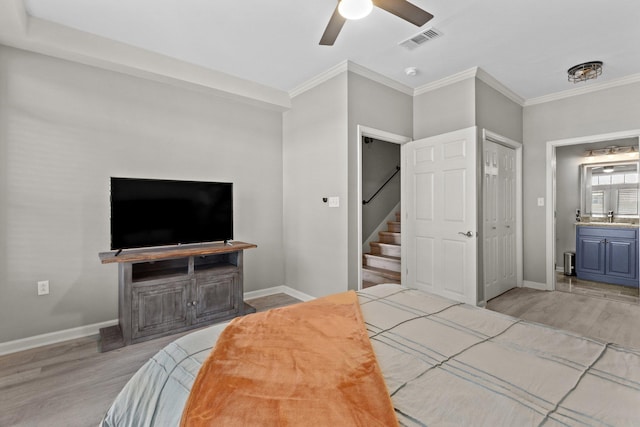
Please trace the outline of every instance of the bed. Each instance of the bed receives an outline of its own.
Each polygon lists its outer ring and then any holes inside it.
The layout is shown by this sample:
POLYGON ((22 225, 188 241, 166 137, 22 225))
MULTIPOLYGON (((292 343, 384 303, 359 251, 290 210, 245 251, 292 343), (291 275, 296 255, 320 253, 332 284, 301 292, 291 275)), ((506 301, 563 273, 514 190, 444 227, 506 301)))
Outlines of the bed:
MULTIPOLYGON (((450 425, 522 426, 601 425, 640 425, 640 351, 602 342, 446 299, 417 290, 403 288, 396 285, 380 285, 359 291, 357 295, 368 334, 400 426, 450 425)), ((119 394, 102 421, 102 427, 129 426, 178 426, 196 375, 227 324, 219 324, 181 337, 161 350, 136 373, 119 394)))

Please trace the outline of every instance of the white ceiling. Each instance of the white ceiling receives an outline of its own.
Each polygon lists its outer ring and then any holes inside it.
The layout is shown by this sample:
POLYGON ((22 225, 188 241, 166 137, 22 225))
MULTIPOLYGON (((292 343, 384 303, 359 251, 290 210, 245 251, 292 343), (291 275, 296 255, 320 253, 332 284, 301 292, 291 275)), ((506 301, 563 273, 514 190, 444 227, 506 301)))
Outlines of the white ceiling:
POLYGON ((338 64, 349 60, 414 89, 474 67, 481 68, 525 100, 571 89, 579 86, 567 81, 567 69, 576 64, 597 59, 604 62, 604 73, 596 80, 578 84, 586 86, 608 82, 640 73, 640 0, 456 0, 411 0, 415 4, 436 16, 421 29, 434 27, 444 35, 410 51, 400 47, 399 43, 419 32, 420 28, 377 8, 365 19, 346 23, 334 47, 319 46, 318 42, 335 7, 335 0, 25 0, 27 11, 31 16, 118 41, 288 92, 338 64), (415 77, 405 76, 404 69, 411 66, 419 69, 415 77))

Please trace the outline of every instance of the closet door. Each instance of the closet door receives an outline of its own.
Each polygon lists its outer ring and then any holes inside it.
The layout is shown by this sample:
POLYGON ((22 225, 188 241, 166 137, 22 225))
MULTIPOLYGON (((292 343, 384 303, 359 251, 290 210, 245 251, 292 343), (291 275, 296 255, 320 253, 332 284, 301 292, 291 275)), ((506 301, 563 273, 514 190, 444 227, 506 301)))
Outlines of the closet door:
POLYGON ((483 145, 483 215, 484 219, 483 230, 483 241, 485 301, 493 298, 516 286, 517 282, 516 271, 516 192, 516 169, 515 150, 490 141, 484 140, 483 145))

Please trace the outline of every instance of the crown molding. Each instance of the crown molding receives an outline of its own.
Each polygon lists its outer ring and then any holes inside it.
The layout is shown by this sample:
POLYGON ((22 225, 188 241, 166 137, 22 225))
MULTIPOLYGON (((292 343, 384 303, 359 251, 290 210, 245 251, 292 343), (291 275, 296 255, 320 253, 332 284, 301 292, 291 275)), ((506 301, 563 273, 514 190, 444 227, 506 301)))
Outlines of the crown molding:
POLYGON ((523 107, 526 101, 523 97, 522 97, 507 87, 496 79, 491 75, 482 69, 478 67, 477 70, 476 77, 500 93, 508 98, 515 103, 523 107))
POLYGON ((408 95, 413 96, 414 90, 411 88, 388 77, 373 71, 363 66, 350 61, 348 61, 348 71, 352 72, 368 79, 389 87, 403 93, 408 95))
POLYGON ((290 98, 286 92, 228 74, 210 69, 82 31, 44 20, 28 15, 23 0, 0 0, 0 44, 53 57, 147 79, 225 98, 271 110, 284 111, 291 108, 290 98))
POLYGON ((373 71, 363 66, 348 60, 345 60, 325 71, 313 77, 307 81, 288 92, 291 98, 295 97, 319 85, 344 72, 352 72, 366 78, 411 96, 413 95, 413 89, 379 73, 373 71))
POLYGON ((421 86, 413 90, 413 95, 415 96, 419 95, 442 88, 461 81, 476 77, 478 71, 478 67, 474 67, 463 71, 441 79, 421 86))
POLYGON ((591 93, 603 90, 640 82, 640 73, 601 83, 595 83, 589 86, 566 90, 539 97, 533 98, 526 100, 523 106, 530 106, 559 100, 572 97, 591 93))
POLYGON ((463 71, 433 82, 419 87, 414 90, 414 96, 426 93, 435 90, 472 78, 477 78, 479 79, 517 104, 523 106, 526 100, 504 85, 491 75, 479 67, 474 67, 463 71))
POLYGON ((293 98, 319 85, 344 72, 348 71, 348 62, 349 61, 345 60, 306 81, 289 92, 290 98, 293 98))

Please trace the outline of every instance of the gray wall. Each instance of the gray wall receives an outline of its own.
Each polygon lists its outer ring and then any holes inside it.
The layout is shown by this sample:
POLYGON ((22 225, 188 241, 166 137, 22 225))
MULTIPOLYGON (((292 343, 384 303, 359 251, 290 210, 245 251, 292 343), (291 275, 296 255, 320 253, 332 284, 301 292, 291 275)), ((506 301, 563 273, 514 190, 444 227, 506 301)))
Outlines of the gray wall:
POLYGON ((284 211, 284 248, 286 263, 286 285, 316 297, 347 290, 348 209, 347 166, 347 74, 343 73, 293 98, 292 109, 283 114, 284 131, 283 149, 284 211), (338 195, 341 205, 337 208, 330 208, 321 198, 338 195))
POLYGON ((536 206, 536 198, 546 196, 546 180, 542 177, 546 170, 546 146, 548 141, 601 134, 636 129, 640 129, 640 82, 627 85, 606 89, 586 94, 535 105, 525 106, 523 114, 523 140, 524 144, 523 155, 523 171, 524 247, 524 280, 540 283, 546 283, 546 260, 545 233, 546 225, 545 208, 536 206))
POLYGON ((256 243, 258 248, 247 251, 245 259, 245 290, 250 291, 284 284, 282 225, 282 114, 170 86, 45 56, 0 46, 0 221, 0 342, 117 319, 117 266, 99 264, 98 253, 109 249, 109 176, 119 176, 230 181, 234 182, 235 239, 256 243), (48 279, 51 284, 51 295, 36 297, 36 281, 48 279))
POLYGON ((575 145, 573 146, 557 147, 556 152, 556 262, 556 267, 562 268, 564 264, 563 254, 567 251, 575 252, 575 210, 580 206, 579 177, 579 166, 582 161, 585 148, 584 145, 575 145))
POLYGON ((475 78, 470 78, 465 80, 415 96, 413 102, 413 139, 420 139, 474 126, 476 122, 475 101, 475 78))
POLYGON ((363 242, 358 238, 358 207, 361 201, 357 196, 358 192, 358 163, 357 150, 361 142, 357 136, 358 125, 364 126, 406 137, 412 137, 413 119, 412 115, 413 103, 412 96, 403 93, 354 73, 348 72, 348 180, 349 202, 348 230, 349 234, 348 251, 348 279, 349 289, 357 289, 358 267, 360 263, 358 257, 363 242))
POLYGON ((475 103, 476 123, 480 130, 484 128, 500 135, 518 142, 522 142, 523 134, 523 107, 508 98, 481 80, 476 77, 476 94, 475 103))
POLYGON ((320 296, 357 288, 359 238, 357 231, 357 211, 360 201, 357 195, 358 169, 357 160, 357 126, 362 125, 410 137, 412 122, 411 113, 412 101, 410 96, 351 72, 345 72, 293 98, 292 109, 284 113, 284 175, 284 236, 287 285, 313 296, 320 296), (340 196, 340 208, 330 208, 321 199, 330 196, 340 196))
MULTIPOLYGON (((396 166, 400 166, 400 145, 379 140, 375 140, 366 144, 362 142, 362 188, 363 200, 369 200, 381 187, 396 171, 396 166)), ((368 204, 362 206, 362 244, 397 205, 400 201, 400 189, 401 175, 399 171, 379 192, 368 204)))

